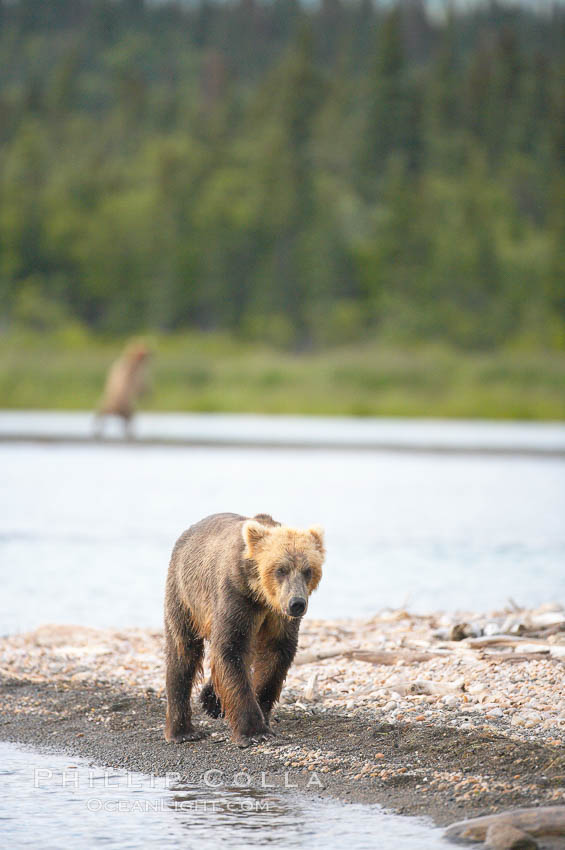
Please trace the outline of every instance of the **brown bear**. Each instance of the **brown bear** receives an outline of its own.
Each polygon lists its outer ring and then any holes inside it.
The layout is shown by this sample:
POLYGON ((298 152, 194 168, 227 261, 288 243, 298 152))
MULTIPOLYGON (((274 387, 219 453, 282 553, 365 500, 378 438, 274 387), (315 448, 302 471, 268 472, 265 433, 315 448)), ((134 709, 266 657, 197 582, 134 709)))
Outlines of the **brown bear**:
POLYGON ((194 678, 201 673, 205 639, 210 642, 211 678, 201 691, 200 700, 205 710, 214 717, 224 714, 230 724, 234 741, 242 748, 274 734, 269 724, 271 711, 280 694, 288 669, 295 655, 301 618, 306 612, 309 595, 319 585, 325 553, 322 529, 316 526, 303 531, 282 525, 265 513, 249 518, 233 513, 219 513, 197 522, 181 535, 173 549, 166 583, 165 614, 167 712, 165 735, 167 741, 180 742, 200 739, 204 733, 192 725, 190 699, 194 678))
POLYGON ((105 418, 110 415, 115 415, 122 419, 126 436, 131 436, 131 423, 137 401, 147 388, 147 367, 149 358, 151 354, 150 349, 142 342, 133 342, 128 345, 123 353, 113 364, 108 373, 103 395, 96 413, 95 428, 97 436, 102 436, 105 418))

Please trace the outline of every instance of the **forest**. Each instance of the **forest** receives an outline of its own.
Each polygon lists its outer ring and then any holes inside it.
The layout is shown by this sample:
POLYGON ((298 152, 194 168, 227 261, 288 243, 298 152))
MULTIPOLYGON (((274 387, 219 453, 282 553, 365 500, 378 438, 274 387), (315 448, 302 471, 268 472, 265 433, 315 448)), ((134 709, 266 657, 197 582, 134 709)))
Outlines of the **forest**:
MULTIPOLYGON (((180 3, 127 0, 0 0, 0 346, 4 352, 10 340, 49 338, 116 340, 135 334, 212 336, 299 356, 359 345, 399 349, 434 346, 474 358, 512 351, 562 359, 565 344, 565 7, 514 7, 493 2, 431 9, 418 0, 379 5, 367 0, 326 0, 311 6, 291 0, 180 3)), ((23 390, 6 389, 5 361, 0 398, 6 404, 30 403, 23 390)))
POLYGON ((0 6, 0 293, 3 328, 20 325, 42 330, 72 320, 103 334, 184 329, 217 330, 298 350, 349 342, 368 336, 391 342, 439 340, 464 349, 486 350, 510 344, 557 349, 565 347, 565 9, 556 5, 549 14, 491 4, 431 15, 420 1, 382 8, 367 1, 326 0, 312 8, 291 0, 149 4, 140 0, 5 0, 0 6))

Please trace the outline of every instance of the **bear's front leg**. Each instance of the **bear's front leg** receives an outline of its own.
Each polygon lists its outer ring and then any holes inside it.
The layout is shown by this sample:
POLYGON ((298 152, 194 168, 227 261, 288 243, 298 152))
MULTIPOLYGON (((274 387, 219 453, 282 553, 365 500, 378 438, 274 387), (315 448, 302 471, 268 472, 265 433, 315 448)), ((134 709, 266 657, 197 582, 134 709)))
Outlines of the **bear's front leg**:
POLYGON ((243 622, 224 622, 212 637, 211 644, 211 676, 214 690, 220 700, 221 708, 231 728, 234 741, 241 749, 265 740, 273 734, 266 722, 252 689, 249 674, 249 630, 243 622))
POLYGON ((266 723, 269 724, 272 708, 278 700, 289 668, 295 655, 298 642, 299 620, 294 620, 289 622, 273 624, 266 621, 258 636, 254 676, 254 688, 257 700, 264 716, 266 723))

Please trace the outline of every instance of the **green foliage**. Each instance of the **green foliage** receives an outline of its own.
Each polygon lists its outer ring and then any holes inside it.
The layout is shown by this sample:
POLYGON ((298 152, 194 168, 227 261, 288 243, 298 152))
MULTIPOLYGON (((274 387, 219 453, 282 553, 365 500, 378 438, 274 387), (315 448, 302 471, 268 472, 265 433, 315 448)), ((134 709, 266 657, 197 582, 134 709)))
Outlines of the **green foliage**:
MULTIPOLYGON (((467 350, 565 348, 565 90, 564 83, 565 11, 558 6, 546 13, 481 4, 431 19, 417 3, 383 9, 336 0, 302 7, 294 0, 225 4, 146 3, 135 0, 15 0, 1 5, 0 65, 0 328, 20 331, 119 334, 142 332, 215 331, 282 349, 301 351, 376 339, 391 346, 440 343, 467 350)), ((203 392, 213 380, 199 366, 184 383, 203 392)), ((276 369, 264 386, 277 388, 276 369)))
MULTIPOLYGON (((143 409, 174 411, 250 412, 369 416, 373 415, 539 419, 565 419, 565 353, 536 353, 516 351, 489 353, 456 352, 438 344, 403 348, 356 342, 297 355, 263 343, 237 342, 224 334, 193 332, 152 336, 151 345, 156 354, 151 367, 151 392, 142 399, 143 409)), ((22 329, 0 336, 0 407, 93 410, 99 399, 108 367, 124 347, 125 339, 102 338, 72 323, 41 334, 22 329)))

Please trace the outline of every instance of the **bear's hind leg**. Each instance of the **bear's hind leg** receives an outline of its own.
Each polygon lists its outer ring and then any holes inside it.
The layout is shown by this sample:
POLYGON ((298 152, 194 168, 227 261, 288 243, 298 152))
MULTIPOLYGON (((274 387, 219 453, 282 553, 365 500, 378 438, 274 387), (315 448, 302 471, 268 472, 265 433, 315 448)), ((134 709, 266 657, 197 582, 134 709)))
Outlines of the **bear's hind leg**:
POLYGON ((174 636, 168 624, 165 629, 166 637, 166 681, 167 705, 165 737, 168 742, 181 743, 185 741, 199 740, 208 733, 195 728, 192 723, 190 699, 194 678, 201 672, 204 647, 203 641, 188 624, 183 623, 182 632, 174 636))
POLYGON ((214 690, 213 682, 212 684, 211 678, 204 686, 201 691, 199 697, 201 705, 208 715, 214 718, 218 718, 223 715, 220 702, 214 690))

